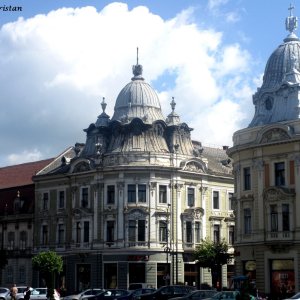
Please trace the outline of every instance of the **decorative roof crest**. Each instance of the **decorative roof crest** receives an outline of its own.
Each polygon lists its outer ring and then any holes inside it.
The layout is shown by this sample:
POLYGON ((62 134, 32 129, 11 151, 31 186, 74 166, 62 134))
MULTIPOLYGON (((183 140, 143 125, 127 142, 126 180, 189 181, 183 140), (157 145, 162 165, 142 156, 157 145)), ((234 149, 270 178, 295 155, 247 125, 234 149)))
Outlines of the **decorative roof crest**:
POLYGON ((290 12, 290 16, 287 17, 285 22, 286 28, 286 30, 290 32, 288 36, 284 40, 284 42, 287 42, 295 40, 297 41, 299 40, 297 36, 294 31, 297 29, 298 23, 298 19, 297 17, 293 15, 293 10, 295 7, 290 4, 290 6, 288 9, 290 12))
POLYGON ((138 46, 137 48, 137 61, 136 65, 132 66, 132 69, 134 77, 133 76, 132 80, 144 80, 144 78, 142 76, 143 69, 142 65, 139 64, 138 59, 139 59, 138 54, 138 46))
POLYGON ((103 112, 104 114, 105 112, 105 108, 106 110, 107 103, 105 103, 105 97, 103 97, 101 104, 101 105, 103 112))

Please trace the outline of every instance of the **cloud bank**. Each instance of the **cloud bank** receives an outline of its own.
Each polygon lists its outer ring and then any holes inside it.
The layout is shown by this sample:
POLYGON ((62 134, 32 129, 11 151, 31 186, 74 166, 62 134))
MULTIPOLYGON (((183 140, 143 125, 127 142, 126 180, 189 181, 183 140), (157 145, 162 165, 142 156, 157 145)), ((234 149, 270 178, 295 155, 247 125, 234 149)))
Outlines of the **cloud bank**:
MULTIPOLYGON (((231 145, 233 132, 248 125, 253 114, 251 99, 253 86, 250 54, 238 44, 225 44, 222 39, 222 32, 218 32, 211 28, 203 28, 193 22, 193 9, 184 10, 170 20, 165 20, 149 11, 147 7, 139 6, 129 10, 127 4, 115 2, 108 5, 98 12, 95 7, 63 8, 50 12, 46 15, 37 15, 29 19, 20 18, 15 22, 4 24, 0 31, 0 75, 1 105, 0 118, 2 149, 0 156, 0 166, 2 166, 55 156, 76 142, 85 142, 85 135, 83 129, 88 127, 102 111, 100 102, 104 96, 108 104, 106 111, 111 117, 118 93, 132 79, 131 66, 136 63, 136 46, 140 49, 139 62, 143 65, 145 78, 158 93, 165 117, 172 111, 169 104, 174 95, 177 105, 175 110, 180 116, 182 121, 193 127, 192 138, 200 141, 205 145, 231 145)), ((212 7, 219 1, 211 1, 212 7)))

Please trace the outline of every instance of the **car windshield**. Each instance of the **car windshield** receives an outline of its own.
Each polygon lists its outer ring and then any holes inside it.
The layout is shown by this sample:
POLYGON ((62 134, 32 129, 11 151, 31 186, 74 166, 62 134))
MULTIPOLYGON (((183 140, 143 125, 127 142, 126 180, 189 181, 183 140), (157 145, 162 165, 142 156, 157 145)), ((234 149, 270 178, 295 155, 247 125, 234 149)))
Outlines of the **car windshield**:
POLYGON ((299 299, 300 297, 300 293, 298 293, 296 294, 289 299, 299 299))

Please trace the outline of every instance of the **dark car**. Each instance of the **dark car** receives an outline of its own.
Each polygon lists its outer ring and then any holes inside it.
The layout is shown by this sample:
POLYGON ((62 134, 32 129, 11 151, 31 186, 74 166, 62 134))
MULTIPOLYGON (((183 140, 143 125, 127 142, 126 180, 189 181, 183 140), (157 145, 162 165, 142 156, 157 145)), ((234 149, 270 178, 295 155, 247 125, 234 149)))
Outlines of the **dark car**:
POLYGON ((210 298, 216 294, 217 294, 217 291, 213 290, 196 290, 184 296, 180 297, 173 298, 172 300, 200 300, 208 298, 210 298))
POLYGON ((138 289, 137 289, 131 292, 131 300, 139 300, 141 299, 141 295, 143 294, 147 294, 152 293, 156 291, 156 289, 152 288, 140 288, 138 289))
POLYGON ((130 291, 123 289, 108 289, 106 290, 101 292, 93 296, 86 297, 82 297, 81 300, 112 300, 122 298, 122 300, 129 300, 131 299, 126 297, 132 293, 130 291))
POLYGON ((184 296, 188 294, 192 291, 195 290, 195 287, 184 285, 172 285, 168 286, 163 286, 156 290, 155 292, 147 294, 143 294, 140 296, 140 300, 166 300, 172 298, 184 296))

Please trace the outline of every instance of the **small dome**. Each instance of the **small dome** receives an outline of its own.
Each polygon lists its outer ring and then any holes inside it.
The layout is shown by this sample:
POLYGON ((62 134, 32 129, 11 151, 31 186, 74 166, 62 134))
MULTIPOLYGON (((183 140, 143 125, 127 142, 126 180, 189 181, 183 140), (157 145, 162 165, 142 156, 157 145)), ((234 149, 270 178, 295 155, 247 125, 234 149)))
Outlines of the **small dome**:
POLYGON ((287 38, 284 43, 279 46, 272 54, 269 59, 266 66, 263 81, 262 89, 276 88, 282 84, 285 78, 285 75, 290 72, 295 68, 296 70, 300 70, 300 42, 298 38, 292 40, 287 38))
POLYGON ((154 90, 149 84, 145 82, 142 76, 142 66, 138 64, 133 67, 133 72, 134 76, 131 82, 129 83, 122 89, 117 98, 112 119, 124 123, 130 122, 132 119, 137 118, 141 119, 145 123, 151 124, 155 121, 160 120, 164 120, 158 96, 154 90))

